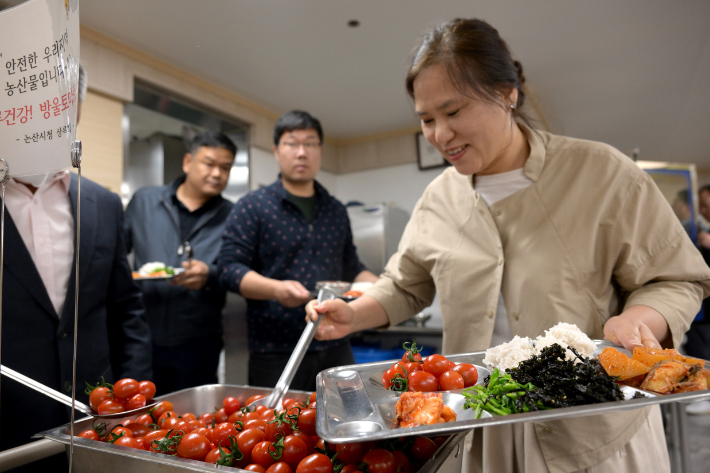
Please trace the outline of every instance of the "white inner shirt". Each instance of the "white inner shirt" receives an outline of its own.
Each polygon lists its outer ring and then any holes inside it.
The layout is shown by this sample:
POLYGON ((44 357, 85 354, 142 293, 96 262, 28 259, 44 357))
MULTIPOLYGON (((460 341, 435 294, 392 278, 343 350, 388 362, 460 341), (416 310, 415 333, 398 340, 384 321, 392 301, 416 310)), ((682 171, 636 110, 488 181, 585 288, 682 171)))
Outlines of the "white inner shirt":
MULTIPOLYGON (((486 203, 489 207, 499 201, 515 193, 528 187, 534 183, 525 175, 522 167, 515 170, 503 173, 482 176, 478 175, 475 176, 475 189, 486 203)), ((497 308, 491 346, 496 346, 509 341, 513 338, 513 334, 512 329, 504 303, 502 292, 500 293, 497 308)))
POLYGON ((61 317, 67 292, 74 256, 74 221, 72 205, 68 194, 71 178, 68 170, 58 173, 40 186, 34 194, 24 185, 10 178, 6 186, 6 207, 34 263, 58 317, 61 317))

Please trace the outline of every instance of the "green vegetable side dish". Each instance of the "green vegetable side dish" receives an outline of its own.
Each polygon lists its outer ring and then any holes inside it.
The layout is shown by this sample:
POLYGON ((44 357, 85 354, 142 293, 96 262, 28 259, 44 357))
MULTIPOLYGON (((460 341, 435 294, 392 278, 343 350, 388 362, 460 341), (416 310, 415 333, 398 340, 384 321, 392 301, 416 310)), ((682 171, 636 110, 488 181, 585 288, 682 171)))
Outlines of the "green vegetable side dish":
POLYGON ((175 271, 173 267, 169 266, 163 266, 165 267, 160 267, 156 268, 149 273, 149 275, 154 275, 163 272, 163 271, 168 275, 174 276, 175 275, 175 271))
POLYGON ((566 360, 566 350, 557 343, 543 349, 541 353, 521 362, 519 366, 502 373, 496 368, 483 386, 479 385, 464 389, 463 394, 466 398, 464 408, 476 408, 475 418, 480 418, 481 411, 485 410, 495 415, 503 415, 538 410, 624 400, 623 393, 613 377, 608 376, 597 360, 582 357, 573 348, 568 347, 576 356, 576 360, 566 360))
POLYGON ((512 379, 509 374, 500 372, 496 367, 491 375, 487 378, 483 385, 476 385, 462 390, 466 400, 464 408, 475 408, 475 419, 479 419, 483 410, 495 415, 505 415, 541 409, 546 409, 541 402, 532 400, 529 395, 536 387, 530 383, 521 384, 512 379))

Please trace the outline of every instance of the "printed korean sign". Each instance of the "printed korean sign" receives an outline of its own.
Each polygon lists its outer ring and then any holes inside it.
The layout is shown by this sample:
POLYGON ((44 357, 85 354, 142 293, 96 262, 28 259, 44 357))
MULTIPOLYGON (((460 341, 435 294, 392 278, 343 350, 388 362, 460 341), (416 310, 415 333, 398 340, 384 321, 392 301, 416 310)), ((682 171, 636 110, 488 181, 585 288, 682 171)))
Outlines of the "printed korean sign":
POLYGON ((78 102, 79 60, 79 0, 29 0, 19 5, 0 12, 0 156, 8 162, 11 176, 19 176, 58 171, 71 167, 71 146, 76 137, 76 122, 78 102))

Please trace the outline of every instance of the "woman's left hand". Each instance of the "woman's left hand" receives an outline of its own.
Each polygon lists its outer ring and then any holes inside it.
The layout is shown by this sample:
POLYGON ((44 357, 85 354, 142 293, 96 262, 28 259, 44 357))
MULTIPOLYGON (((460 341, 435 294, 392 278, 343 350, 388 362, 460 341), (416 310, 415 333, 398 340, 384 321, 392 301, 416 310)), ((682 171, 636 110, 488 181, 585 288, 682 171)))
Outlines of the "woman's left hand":
POLYGON ((619 315, 610 318, 604 326, 604 338, 629 350, 633 350, 634 347, 643 346, 655 348, 662 348, 662 344, 672 345, 669 327, 664 317, 654 309, 641 305, 629 306, 619 315))

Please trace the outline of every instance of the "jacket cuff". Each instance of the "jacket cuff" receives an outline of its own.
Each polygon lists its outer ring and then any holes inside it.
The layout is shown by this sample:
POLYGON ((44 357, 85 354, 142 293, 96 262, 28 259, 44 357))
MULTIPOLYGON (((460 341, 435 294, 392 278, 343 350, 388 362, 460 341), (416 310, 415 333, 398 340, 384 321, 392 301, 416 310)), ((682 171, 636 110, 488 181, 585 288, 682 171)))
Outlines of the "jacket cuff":
POLYGON ((217 278, 221 288, 234 292, 241 295, 240 288, 240 284, 243 277, 253 269, 243 264, 237 263, 233 263, 228 265, 218 267, 217 278))
POLYGON ((209 290, 221 289, 219 278, 218 267, 215 263, 208 265, 209 269, 208 278, 206 283, 204 289, 211 289, 209 290))
POLYGON ((387 315, 390 325, 397 325, 407 320, 424 308, 419 308, 414 299, 407 296, 405 292, 401 291, 391 279, 385 277, 381 277, 369 288, 363 294, 374 298, 382 305, 387 315))

